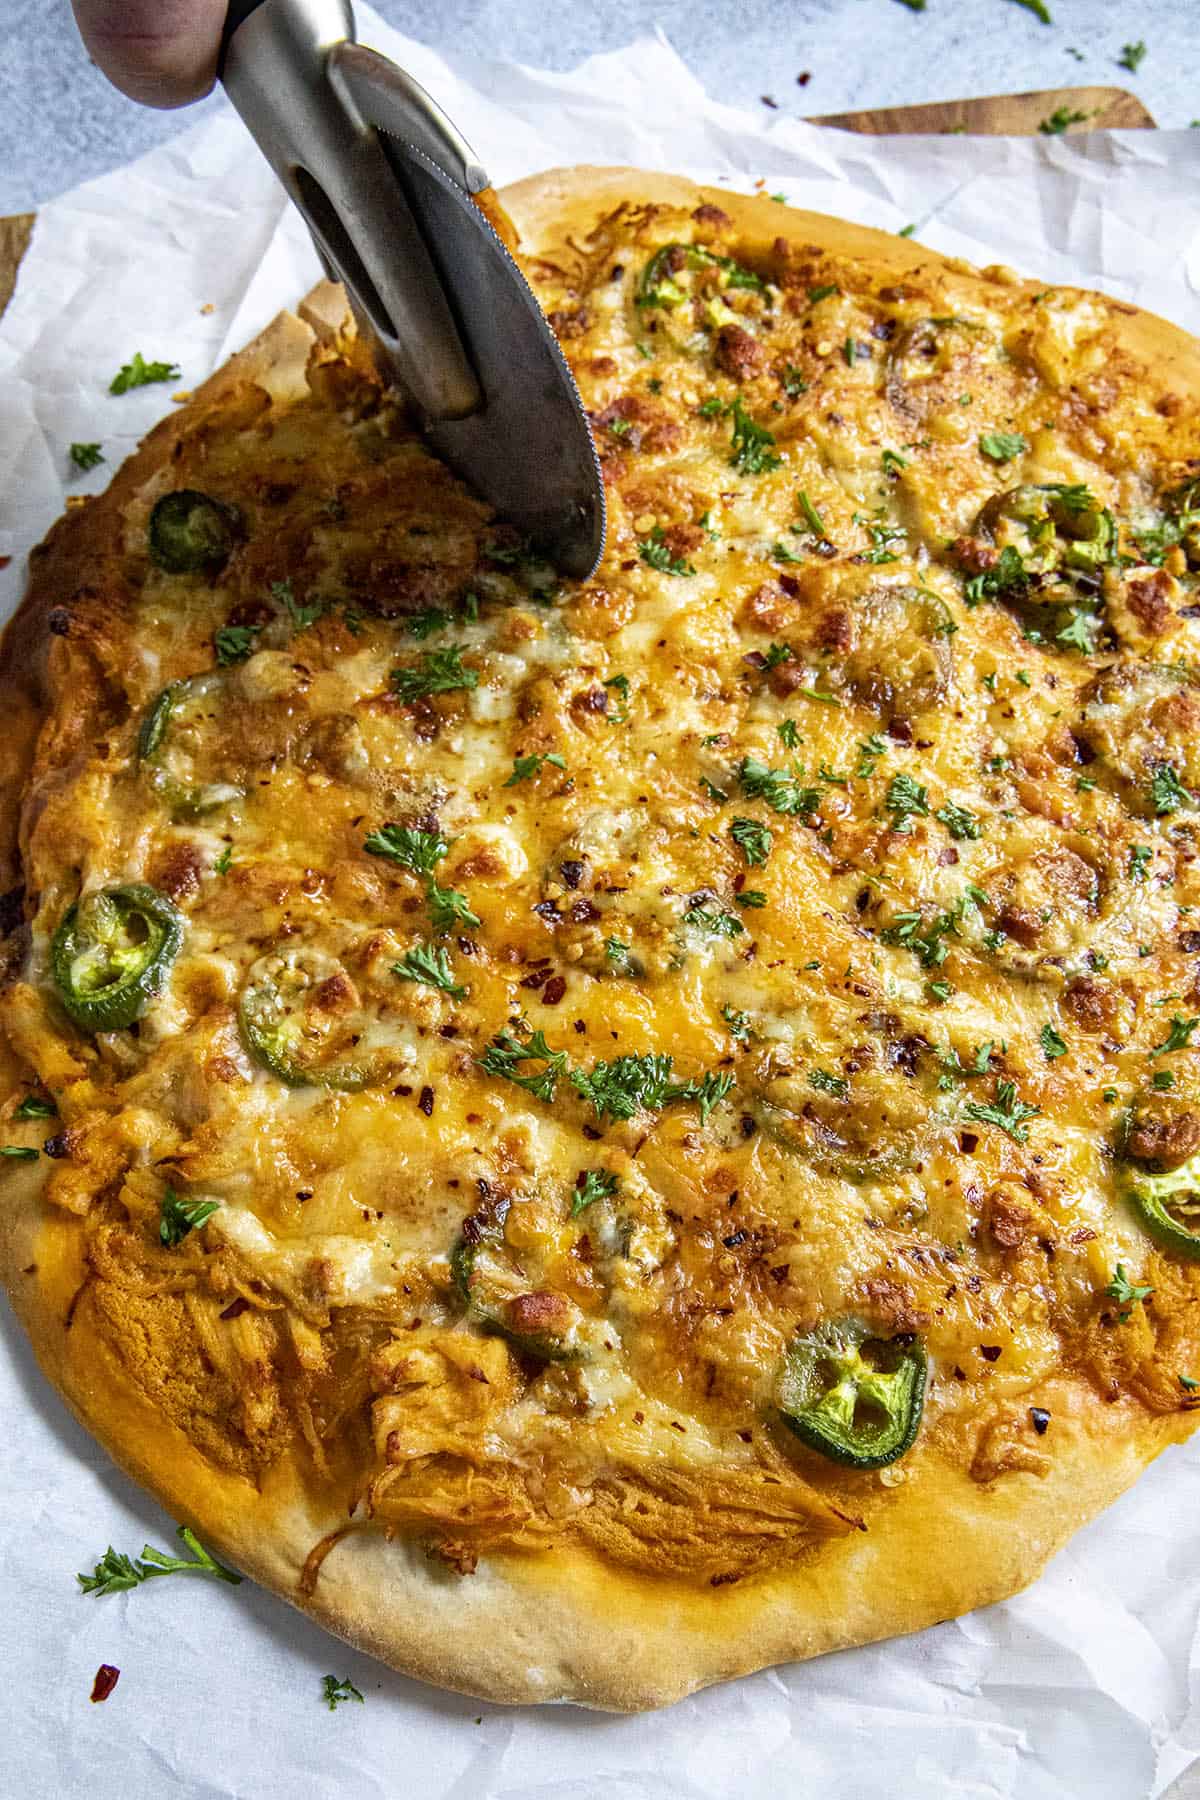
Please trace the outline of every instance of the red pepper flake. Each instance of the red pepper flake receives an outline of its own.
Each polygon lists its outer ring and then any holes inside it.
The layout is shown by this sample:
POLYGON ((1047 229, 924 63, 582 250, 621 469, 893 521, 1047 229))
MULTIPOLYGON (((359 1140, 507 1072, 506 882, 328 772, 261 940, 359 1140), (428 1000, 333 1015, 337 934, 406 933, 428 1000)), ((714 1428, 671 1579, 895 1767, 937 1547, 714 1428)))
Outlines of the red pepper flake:
POLYGON ((434 1094, 431 1086, 426 1085, 422 1087, 417 1103, 419 1108, 426 1117, 432 1117, 434 1102, 434 1094))
POLYGON ((796 80, 798 85, 805 88, 811 80, 811 71, 803 71, 797 75, 796 80))
POLYGON ((112 1665, 101 1664, 96 1673, 90 1698, 93 1703, 105 1702, 113 1691, 119 1679, 120 1669, 112 1665))
POLYGON ((761 96, 762 103, 766 106, 774 110, 778 110, 778 102, 771 96, 765 94, 761 96))
POLYGON ((1001 1346, 986 1346, 980 1346, 980 1354, 988 1362, 994 1362, 998 1360, 1001 1354, 1001 1346))
POLYGON ((218 1316, 223 1320, 230 1320, 235 1319, 249 1309, 250 1304, 244 1296, 238 1295, 218 1316))
POLYGON ((541 998, 543 1006, 551 1007, 560 1003, 566 993, 566 982, 564 976, 556 975, 546 982, 541 998))

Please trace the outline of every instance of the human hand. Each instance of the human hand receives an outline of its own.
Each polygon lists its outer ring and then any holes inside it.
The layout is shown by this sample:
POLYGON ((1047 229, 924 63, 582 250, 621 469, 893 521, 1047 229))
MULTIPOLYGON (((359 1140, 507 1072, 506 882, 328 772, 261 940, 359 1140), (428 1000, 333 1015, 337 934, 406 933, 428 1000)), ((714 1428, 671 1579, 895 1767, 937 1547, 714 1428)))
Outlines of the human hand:
POLYGON ((76 21, 89 54, 113 84, 136 101, 158 108, 176 108, 205 96, 216 77, 221 32, 226 12, 226 0, 72 0, 76 21))

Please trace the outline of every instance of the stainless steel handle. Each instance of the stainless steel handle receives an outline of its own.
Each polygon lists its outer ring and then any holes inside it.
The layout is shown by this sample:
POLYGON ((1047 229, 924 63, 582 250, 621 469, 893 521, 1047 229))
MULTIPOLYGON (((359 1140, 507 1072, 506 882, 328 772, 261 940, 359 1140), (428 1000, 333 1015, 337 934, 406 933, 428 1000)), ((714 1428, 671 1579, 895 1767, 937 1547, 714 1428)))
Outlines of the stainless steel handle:
POLYGON ((390 376, 398 378, 430 421, 461 419, 481 409, 483 396, 426 245, 374 129, 357 108, 347 84, 331 79, 340 46, 354 45, 355 25, 350 0, 235 0, 227 20, 221 72, 228 95, 310 228, 324 263, 344 283, 359 316, 377 340, 390 376))

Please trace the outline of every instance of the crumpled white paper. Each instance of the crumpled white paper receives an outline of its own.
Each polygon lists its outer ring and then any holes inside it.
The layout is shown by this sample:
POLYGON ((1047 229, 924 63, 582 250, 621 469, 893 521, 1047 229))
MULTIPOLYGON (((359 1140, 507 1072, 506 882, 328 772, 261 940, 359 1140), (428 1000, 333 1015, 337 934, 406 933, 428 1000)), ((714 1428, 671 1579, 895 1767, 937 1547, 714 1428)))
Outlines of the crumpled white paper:
MULTIPOLYGON (((0 1714, 7 1794, 296 1798, 345 1792, 360 1800, 602 1800, 919 1796, 924 1800, 1151 1800, 1200 1760, 1200 1446, 1168 1453, 1121 1502, 1080 1534, 1025 1596, 920 1636, 757 1675, 640 1719, 484 1705, 406 1682, 341 1645, 267 1593, 178 1578, 107 1600, 81 1598, 73 1578, 106 1548, 170 1543, 171 1524, 67 1416, 4 1308, 0 1395, 7 1431, 0 1483, 0 1574, 6 1655, 0 1714), (330 1715, 320 1700, 323 1674, 347 1675, 367 1698, 330 1715), (86 1700, 99 1663, 118 1664, 122 1680, 103 1707, 86 1700)), ((360 8, 360 33, 422 80, 474 143, 497 184, 557 163, 626 163, 784 193, 795 203, 895 230, 913 221, 922 242, 982 262, 1004 260, 1031 274, 1101 287, 1200 331, 1199 135, 1141 132, 1055 140, 861 139, 778 118, 765 123, 710 100, 664 40, 646 40, 566 74, 446 58, 399 36, 360 8)), ((237 119, 227 111, 135 164, 45 205, 0 334, 0 553, 14 557, 0 581, 5 617, 24 582, 24 556, 62 509, 66 494, 99 488, 180 387, 193 387, 318 275, 312 249, 237 119), (181 365, 180 381, 110 398, 109 377, 135 352, 181 365), (88 476, 70 470, 70 442, 101 441, 107 462, 88 476)))

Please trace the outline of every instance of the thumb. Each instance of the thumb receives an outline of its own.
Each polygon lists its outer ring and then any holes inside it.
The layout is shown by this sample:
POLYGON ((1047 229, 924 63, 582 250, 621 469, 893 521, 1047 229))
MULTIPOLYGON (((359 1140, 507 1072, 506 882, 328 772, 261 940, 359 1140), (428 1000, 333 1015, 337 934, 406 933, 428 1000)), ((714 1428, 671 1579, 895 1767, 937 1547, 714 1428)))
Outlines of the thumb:
POLYGON ((112 83, 131 98, 149 106, 172 109, 205 96, 215 81, 221 32, 226 12, 226 0, 72 0, 76 21, 88 52, 112 83))

